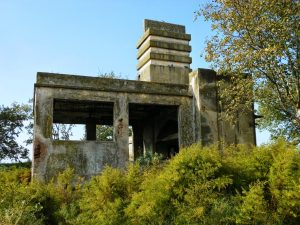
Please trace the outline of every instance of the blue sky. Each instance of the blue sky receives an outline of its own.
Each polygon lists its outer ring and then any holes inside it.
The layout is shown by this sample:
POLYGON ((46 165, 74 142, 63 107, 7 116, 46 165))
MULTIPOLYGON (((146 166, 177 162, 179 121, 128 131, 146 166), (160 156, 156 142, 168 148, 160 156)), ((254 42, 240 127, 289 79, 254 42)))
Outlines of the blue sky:
MULTIPOLYGON (((143 32, 143 19, 150 19, 185 25, 187 33, 192 34, 192 51, 191 55, 193 59, 192 69, 199 67, 206 68, 210 66, 199 55, 204 52, 205 40, 211 33, 209 24, 200 18, 195 21, 195 12, 204 1, 198 0, 185 1, 181 0, 153 0, 149 1, 143 0, 80 0, 0 0, 0 105, 9 105, 13 102, 26 102, 33 96, 33 88, 37 71, 96 76, 96 74, 113 71, 129 79, 135 79, 137 73, 136 68, 136 44, 143 32)), ((266 133, 258 135, 258 143, 267 141, 266 133)))

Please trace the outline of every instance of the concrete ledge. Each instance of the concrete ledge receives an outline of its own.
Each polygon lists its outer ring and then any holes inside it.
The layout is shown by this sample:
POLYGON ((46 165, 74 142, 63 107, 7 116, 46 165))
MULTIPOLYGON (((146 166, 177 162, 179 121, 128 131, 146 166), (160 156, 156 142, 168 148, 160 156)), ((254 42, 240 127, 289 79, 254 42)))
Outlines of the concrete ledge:
POLYGON ((155 53, 150 52, 150 53, 143 58, 143 59, 138 62, 137 69, 139 69, 144 65, 150 60, 152 59, 165 61, 178 62, 191 64, 192 62, 192 58, 188 56, 183 56, 167 54, 155 53))
POLYGON ((37 81, 35 87, 63 88, 71 89, 86 90, 96 91, 115 92, 137 93, 146 94, 171 95, 169 96, 192 96, 189 90, 189 86, 180 84, 171 84, 140 81, 128 80, 114 79, 73 75, 37 72, 37 81))
POLYGON ((151 40, 149 41, 142 46, 144 47, 139 48, 137 55, 137 59, 139 59, 145 52, 146 51, 151 47, 155 47, 164 49, 173 50, 181 51, 186 52, 191 52, 191 46, 183 44, 171 43, 161 41, 151 40))
POLYGON ((157 21, 146 19, 144 21, 144 28, 145 32, 148 28, 153 28, 161 30, 170 31, 178 33, 185 33, 185 26, 181 25, 175 24, 164 22, 157 21))
POLYGON ((139 48, 141 44, 145 41, 148 36, 152 35, 156 36, 167 37, 177 39, 190 41, 191 40, 191 36, 190 34, 180 33, 173 32, 162 30, 155 29, 153 28, 149 28, 143 35, 140 40, 139 40, 137 44, 137 48, 139 48))

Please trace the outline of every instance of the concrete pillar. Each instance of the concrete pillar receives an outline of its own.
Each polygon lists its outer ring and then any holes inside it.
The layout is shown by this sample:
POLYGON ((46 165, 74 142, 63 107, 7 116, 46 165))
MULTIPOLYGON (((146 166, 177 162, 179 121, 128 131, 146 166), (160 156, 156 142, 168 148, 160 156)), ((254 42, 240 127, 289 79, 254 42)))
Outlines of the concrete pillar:
POLYGON ((187 147, 195 142, 194 123, 193 111, 193 107, 191 99, 184 99, 186 100, 182 101, 180 107, 179 105, 178 114, 178 136, 179 148, 187 147))
POLYGON ((143 153, 146 154, 148 152, 153 153, 154 151, 154 121, 148 121, 143 128, 143 153))
POLYGON ((96 140, 96 124, 94 120, 92 119, 87 119, 86 124, 86 140, 96 140))
POLYGON ((133 140, 134 156, 134 160, 135 160, 139 157, 143 155, 143 141, 142 136, 143 138, 143 130, 141 124, 133 124, 132 129, 133 127, 133 140))
POLYGON ((34 107, 34 136, 33 147, 32 170, 32 176, 40 181, 44 181, 44 175, 46 171, 46 164, 44 163, 46 158, 49 153, 49 144, 51 141, 52 132, 53 114, 53 104, 52 93, 46 90, 40 88, 36 88, 35 93, 34 100, 35 98, 34 107))
POLYGON ((204 145, 208 145, 216 142, 219 140, 218 119, 218 101, 216 79, 216 74, 213 70, 205 69, 199 69, 190 73, 190 85, 191 85, 194 97, 194 114, 195 122, 194 126, 195 130, 195 137, 196 141, 200 141, 204 145))
POLYGON ((116 103, 115 101, 114 110, 114 140, 116 143, 117 151, 116 156, 118 159, 118 165, 120 168, 124 168, 129 161, 129 134, 128 129, 129 125, 128 110, 128 105, 127 94, 126 94, 121 93, 118 97, 116 103))

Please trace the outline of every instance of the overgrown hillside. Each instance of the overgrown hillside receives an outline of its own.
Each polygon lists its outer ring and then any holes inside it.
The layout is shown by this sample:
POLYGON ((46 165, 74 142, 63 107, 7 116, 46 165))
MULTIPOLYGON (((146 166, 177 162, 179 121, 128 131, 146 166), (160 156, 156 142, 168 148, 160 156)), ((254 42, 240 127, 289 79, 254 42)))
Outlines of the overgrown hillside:
POLYGON ((155 156, 145 162, 131 165, 124 171, 108 167, 99 175, 84 183, 82 178, 75 176, 71 167, 58 176, 55 181, 45 184, 29 182, 30 172, 28 168, 0 168, 0 224, 108 224, 226 224, 300 224, 300 159, 299 150, 294 146, 282 141, 278 141, 273 144, 256 148, 250 148, 246 146, 229 146, 221 152, 215 147, 203 147, 196 145, 183 149, 172 159, 167 162, 160 162, 159 158, 155 156))

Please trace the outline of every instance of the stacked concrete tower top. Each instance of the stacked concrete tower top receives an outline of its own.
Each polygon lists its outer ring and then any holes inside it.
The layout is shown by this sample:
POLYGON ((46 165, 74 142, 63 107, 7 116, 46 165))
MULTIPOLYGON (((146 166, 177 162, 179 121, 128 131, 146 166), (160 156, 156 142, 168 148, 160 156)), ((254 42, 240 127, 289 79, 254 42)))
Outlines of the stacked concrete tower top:
POLYGON ((190 66, 192 59, 189 55, 191 51, 191 46, 188 44, 191 39, 191 35, 185 33, 185 26, 150 20, 145 19, 144 22, 144 33, 138 42, 137 47, 138 51, 137 55, 138 63, 137 67, 139 80, 144 81, 179 84, 189 84, 189 74, 191 71, 190 66))

